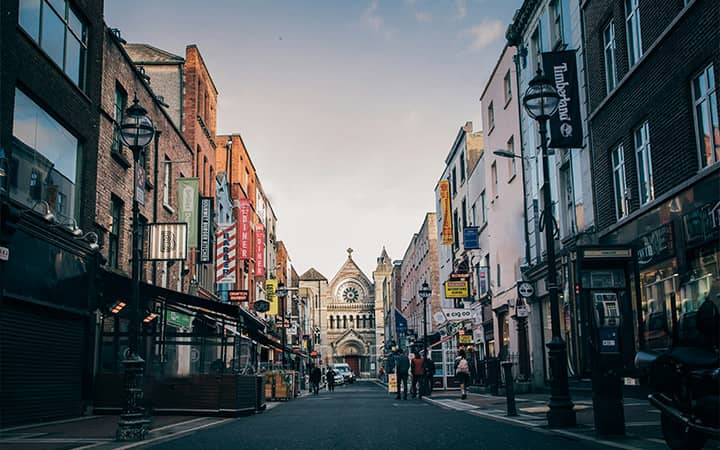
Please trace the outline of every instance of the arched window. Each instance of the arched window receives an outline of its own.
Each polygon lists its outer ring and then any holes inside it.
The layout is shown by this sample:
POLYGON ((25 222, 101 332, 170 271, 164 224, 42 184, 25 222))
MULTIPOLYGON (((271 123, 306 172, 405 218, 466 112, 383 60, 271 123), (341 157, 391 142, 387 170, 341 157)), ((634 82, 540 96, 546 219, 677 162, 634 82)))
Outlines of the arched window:
POLYGON ((371 315, 369 317, 369 322, 370 322, 369 326, 370 328, 374 328, 374 317, 375 316, 371 315))
POLYGON ((334 320, 333 316, 330 316, 329 319, 329 328, 332 329, 333 329, 334 325, 334 320))
POLYGON ((367 317, 368 316, 364 315, 362 317, 362 328, 367 328, 367 317))
POLYGON ((343 316, 343 328, 347 328, 348 327, 347 316, 343 316))
POLYGON ((361 318, 358 314, 356 317, 356 327, 359 328, 360 328, 361 322, 361 318))
POLYGON ((350 315, 352 316, 349 316, 350 326, 350 328, 354 328, 354 316, 350 315))
POLYGON ((341 327, 341 318, 338 314, 336 317, 336 328, 340 329, 341 327))

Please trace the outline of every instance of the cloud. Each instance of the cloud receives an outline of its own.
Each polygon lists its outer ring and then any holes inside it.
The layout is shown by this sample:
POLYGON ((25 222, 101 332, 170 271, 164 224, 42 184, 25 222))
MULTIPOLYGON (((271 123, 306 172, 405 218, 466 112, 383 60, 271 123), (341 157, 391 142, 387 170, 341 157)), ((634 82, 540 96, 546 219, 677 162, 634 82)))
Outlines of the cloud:
POLYGON ((473 50, 482 50, 496 40, 503 36, 505 29, 505 23, 500 20, 484 20, 477 25, 469 29, 464 31, 464 34, 471 36, 472 40, 470 47, 473 50))
POLYGON ((466 0, 456 0, 456 17, 459 18, 463 18, 467 16, 467 4, 466 0))
POLYGON ((415 11, 415 17, 418 23, 428 23, 432 21, 432 16, 429 12, 419 11, 415 11))
POLYGON ((362 21, 367 27, 376 32, 384 34, 387 38, 392 34, 392 30, 387 29, 384 18, 378 13, 379 4, 379 0, 373 0, 363 14, 362 21))

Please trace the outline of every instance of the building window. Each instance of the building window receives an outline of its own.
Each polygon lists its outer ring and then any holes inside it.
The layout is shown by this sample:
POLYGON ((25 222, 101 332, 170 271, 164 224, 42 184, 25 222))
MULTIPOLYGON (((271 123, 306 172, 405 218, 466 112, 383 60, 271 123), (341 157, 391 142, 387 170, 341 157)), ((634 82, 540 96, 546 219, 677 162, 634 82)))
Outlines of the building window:
POLYGON ((497 165, 495 160, 491 165, 491 173, 492 191, 492 195, 495 199, 498 195, 498 182, 497 165))
POLYGON ((613 90, 616 85, 617 77, 615 59, 615 52, 616 48, 615 43, 615 37, 614 22, 611 20, 604 30, 603 35, 605 66, 606 88, 608 93, 613 90))
POLYGON ((465 153, 461 151, 460 158, 460 183, 462 184, 465 180, 466 176, 465 171, 466 173, 465 166, 465 153))
POLYGON ((624 217, 628 214, 628 208, 626 202, 628 197, 627 192, 626 178, 624 156, 624 147, 621 145, 612 150, 612 156, 611 154, 612 163, 615 206, 616 217, 618 220, 624 217))
POLYGON ((74 136, 20 90, 16 88, 13 123, 13 135, 16 139, 12 154, 17 158, 16 174, 10 174, 11 178, 18 176, 20 181, 15 188, 10 185, 10 195, 13 199, 32 207, 36 201, 45 200, 61 222, 75 219, 75 201, 78 188, 76 179, 78 170, 79 150, 78 139, 74 136), (62 211, 57 210, 59 194, 62 194, 62 211))
POLYGON ((493 129, 495 125, 495 121, 494 106, 493 102, 491 101, 488 107, 488 129, 491 130, 493 129))
POLYGON ((120 137, 120 128, 127 105, 127 94, 120 86, 116 86, 115 90, 114 105, 114 113, 113 118, 114 122, 113 139, 111 149, 112 151, 119 152, 123 146, 120 137))
POLYGON ((651 151, 649 135, 649 125, 646 121, 642 126, 635 130, 634 136, 635 144, 636 161, 638 174, 639 190, 640 204, 642 205, 654 199, 654 191, 652 173, 651 151))
POLYGON ((477 223, 477 218, 476 203, 473 203, 472 207, 471 208, 471 213, 472 225, 478 224, 477 223))
POLYGON ((696 132, 700 155, 700 162, 702 168, 716 163, 720 160, 720 130, 718 118, 718 105, 714 71, 712 64, 702 70, 700 74, 693 79, 692 88, 693 92, 694 108, 696 132))
POLYGON ((496 286, 499 288, 501 285, 501 266, 498 262, 497 267, 497 271, 496 286))
POLYGON ((487 222, 486 207, 486 192, 484 191, 483 190, 480 196, 481 198, 481 212, 482 224, 484 224, 487 222))
POLYGON ((563 40, 562 23, 562 8, 560 0, 551 0, 550 5, 550 18, 551 22, 550 26, 551 30, 551 48, 555 48, 562 44, 563 40))
POLYGON ((628 51, 629 65, 631 67, 635 65, 643 55, 641 33, 639 6, 639 0, 625 0, 626 27, 628 51))
POLYGON ((77 85, 82 88, 84 87, 85 62, 87 49, 87 27, 66 0, 20 0, 18 21, 20 26, 69 77, 77 85))
POLYGON ((329 319, 329 328, 332 329, 334 328, 334 320, 333 316, 330 316, 329 319))
POLYGON ((457 182, 456 169, 454 166, 451 171, 451 179, 452 197, 454 197, 457 193, 457 182))
POLYGON ((165 156, 164 166, 163 187, 163 205, 169 207, 171 206, 170 199, 171 175, 171 163, 168 157, 165 156))
MULTIPOLYGON (((517 171, 516 158, 512 157, 513 158, 508 158, 508 174, 509 182, 517 175, 517 171)), ((514 155, 515 154, 514 143, 514 136, 511 136, 507 143, 506 147, 509 152, 514 155)))
POLYGON ((504 88, 505 102, 506 104, 511 100, 512 96, 512 89, 511 74, 509 68, 504 77, 504 88))
POLYGON ((108 265, 113 268, 119 268, 119 238, 121 230, 122 210, 123 206, 122 202, 118 198, 113 196, 111 199, 110 216, 111 220, 108 241, 108 265))
POLYGON ((574 197, 571 165, 567 163, 560 168, 560 179, 563 198, 562 196, 563 219, 562 217, 563 232, 564 236, 572 235, 575 231, 574 197))
POLYGON ((462 209, 462 222, 463 228, 467 228, 467 207, 466 200, 467 199, 463 198, 461 203, 462 209))
POLYGON ((457 210, 454 210, 453 215, 453 248, 456 249, 459 247, 459 232, 458 227, 459 225, 458 214, 457 210))

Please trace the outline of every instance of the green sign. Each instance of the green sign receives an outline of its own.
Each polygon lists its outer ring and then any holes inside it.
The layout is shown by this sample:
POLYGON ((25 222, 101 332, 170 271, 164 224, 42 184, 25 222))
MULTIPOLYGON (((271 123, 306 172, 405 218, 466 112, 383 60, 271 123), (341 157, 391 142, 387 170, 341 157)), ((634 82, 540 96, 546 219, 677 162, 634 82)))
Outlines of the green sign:
POLYGON ((184 222, 188 224, 188 247, 197 248, 198 226, 198 178, 180 178, 178 181, 178 217, 180 222, 184 222))
POLYGON ((190 329, 191 316, 179 312, 173 311, 168 311, 167 320, 168 323, 179 327, 186 328, 190 329))

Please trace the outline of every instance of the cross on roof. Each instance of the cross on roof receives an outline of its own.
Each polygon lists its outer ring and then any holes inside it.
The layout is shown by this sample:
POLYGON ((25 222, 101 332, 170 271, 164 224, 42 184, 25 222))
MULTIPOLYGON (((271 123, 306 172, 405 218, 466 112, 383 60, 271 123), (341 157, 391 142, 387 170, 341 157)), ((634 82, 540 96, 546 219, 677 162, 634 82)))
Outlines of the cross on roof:
POLYGON ((348 254, 348 258, 351 259, 352 259, 352 254, 354 250, 351 248, 349 248, 346 250, 348 254))

